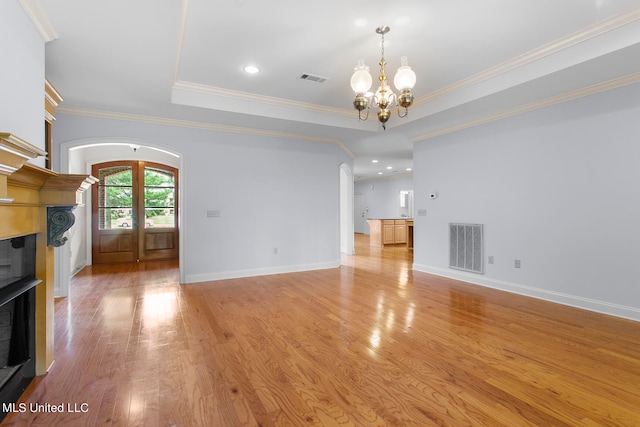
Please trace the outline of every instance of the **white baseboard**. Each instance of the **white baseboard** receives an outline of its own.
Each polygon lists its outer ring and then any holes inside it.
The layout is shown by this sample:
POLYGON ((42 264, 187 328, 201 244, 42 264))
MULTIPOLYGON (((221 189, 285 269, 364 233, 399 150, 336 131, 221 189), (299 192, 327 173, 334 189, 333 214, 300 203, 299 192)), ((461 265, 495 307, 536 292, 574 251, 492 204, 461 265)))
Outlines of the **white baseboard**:
POLYGON ((187 284, 193 283, 231 279, 251 277, 278 274, 298 272, 337 268, 341 265, 340 260, 331 262, 312 264, 273 267, 254 269, 218 272, 214 273, 190 275, 186 275, 185 280, 187 284))
POLYGON ((87 266, 86 262, 76 266, 71 272, 71 277, 75 276, 77 274, 87 266))
POLYGON ((413 263, 413 270, 458 280, 465 282, 530 297, 609 315, 636 321, 640 321, 640 309, 582 297, 547 290, 489 278, 469 273, 413 263))

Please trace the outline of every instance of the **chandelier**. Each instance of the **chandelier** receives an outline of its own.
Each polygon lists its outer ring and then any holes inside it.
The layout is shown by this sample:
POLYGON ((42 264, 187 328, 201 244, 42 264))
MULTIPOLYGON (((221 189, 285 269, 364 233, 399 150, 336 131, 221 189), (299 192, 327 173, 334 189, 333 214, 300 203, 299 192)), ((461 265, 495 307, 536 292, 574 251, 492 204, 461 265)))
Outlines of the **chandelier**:
POLYGON ((408 109, 412 104, 414 99, 411 91, 416 81, 416 75, 407 64, 407 56, 401 57, 401 65, 394 78, 394 85, 401 95, 397 96, 387 84, 387 77, 385 71, 386 62, 384 58, 384 37, 391 29, 387 26, 383 26, 376 29, 376 33, 381 35, 381 46, 380 73, 379 77, 380 85, 375 93, 369 92, 372 85, 372 78, 369 72, 369 67, 364 64, 364 60, 360 58, 351 78, 351 87, 356 94, 353 104, 358 111, 359 120, 368 120, 370 105, 378 108, 377 118, 385 130, 386 124, 391 115, 391 109, 395 104, 399 118, 407 117, 408 109), (366 115, 362 118, 362 111, 366 109, 366 115))

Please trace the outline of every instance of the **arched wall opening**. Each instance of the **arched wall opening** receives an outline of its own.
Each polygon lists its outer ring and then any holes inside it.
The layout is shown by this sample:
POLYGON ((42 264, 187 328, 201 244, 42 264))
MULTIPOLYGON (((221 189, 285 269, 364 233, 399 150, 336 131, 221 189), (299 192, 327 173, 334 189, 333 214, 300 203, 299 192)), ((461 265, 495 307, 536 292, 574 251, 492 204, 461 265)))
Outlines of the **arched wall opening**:
MULTIPOLYGON (((53 163, 54 168, 62 173, 79 174, 91 174, 91 168, 95 164, 118 160, 134 160, 154 162, 171 166, 182 172, 184 161, 183 154, 150 141, 125 138, 93 138, 66 142, 60 145, 60 156, 58 164, 53 163)), ((74 274, 86 266, 92 264, 91 249, 92 245, 91 226, 91 192, 87 191, 82 206, 77 207, 74 213, 76 217, 76 223, 69 231, 69 239, 68 244, 56 249, 56 275, 55 280, 56 286, 54 291, 56 296, 68 296, 70 280, 74 274)), ((179 180, 178 198, 178 229, 182 230, 183 202, 183 180, 179 180)), ((179 258, 180 282, 184 284, 183 275, 183 235, 182 231, 179 235, 179 258)))
POLYGON ((345 163, 340 165, 340 252, 349 255, 354 255, 354 185, 353 174, 349 164, 345 163))

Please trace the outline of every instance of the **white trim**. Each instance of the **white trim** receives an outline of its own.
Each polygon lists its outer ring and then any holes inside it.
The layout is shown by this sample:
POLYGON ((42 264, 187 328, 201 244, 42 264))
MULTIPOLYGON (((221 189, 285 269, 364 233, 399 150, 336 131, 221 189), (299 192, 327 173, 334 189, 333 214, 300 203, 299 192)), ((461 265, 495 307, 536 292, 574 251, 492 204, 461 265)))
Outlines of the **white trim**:
POLYGON ((351 255, 355 254, 354 233, 354 179, 352 170, 349 163, 344 162, 339 165, 339 209, 340 213, 339 226, 339 237, 340 253, 351 255))
POLYGON ((576 90, 520 106, 474 120, 409 138, 411 142, 418 142, 458 131, 492 122, 544 108, 592 95, 626 86, 640 82, 640 72, 639 72, 589 86, 576 90))
POLYGON ((176 81, 171 89, 171 104, 186 106, 273 118, 306 123, 310 123, 373 132, 379 131, 377 122, 357 120, 354 112, 341 108, 331 107, 269 96, 227 89, 183 81, 176 81))
POLYGON ((0 163, 0 175, 10 175, 12 174, 19 169, 19 168, 7 166, 8 165, 1 165, 0 163))
POLYGON ((231 279, 254 277, 269 275, 290 273, 310 271, 326 269, 331 269, 340 267, 340 260, 337 261, 312 264, 305 264, 264 268, 230 271, 225 271, 213 273, 189 275, 185 277, 185 284, 224 280, 231 279))
POLYGON ((627 319, 636 321, 640 321, 640 309, 582 297, 524 285, 489 278, 475 274, 462 272, 414 263, 413 270, 461 281, 503 291, 573 307, 627 319))
POLYGON ((339 140, 335 139, 292 134, 287 133, 247 128, 225 125, 200 122, 140 115, 74 108, 61 107, 57 109, 56 113, 112 120, 119 120, 150 124, 154 124, 179 127, 225 132, 245 134, 268 137, 282 138, 335 144, 352 159, 355 159, 355 155, 339 140))
POLYGON ((50 22, 47 16, 42 9, 38 0, 19 0, 19 2, 25 12, 44 41, 45 43, 58 39, 58 34, 50 22))
POLYGON ((247 101, 254 103, 265 104, 271 106, 279 106, 296 109, 329 114, 346 117, 352 119, 354 115, 351 109, 340 108, 308 103, 270 96, 228 89, 190 82, 178 80, 173 84, 173 89, 199 93, 217 97, 221 97, 247 101))
POLYGON ((478 83, 495 77, 544 58, 561 51, 570 48, 586 41, 634 22, 640 20, 640 7, 637 6, 617 15, 611 17, 556 40, 524 53, 467 78, 458 81, 450 85, 415 100, 414 107, 451 94, 478 83))

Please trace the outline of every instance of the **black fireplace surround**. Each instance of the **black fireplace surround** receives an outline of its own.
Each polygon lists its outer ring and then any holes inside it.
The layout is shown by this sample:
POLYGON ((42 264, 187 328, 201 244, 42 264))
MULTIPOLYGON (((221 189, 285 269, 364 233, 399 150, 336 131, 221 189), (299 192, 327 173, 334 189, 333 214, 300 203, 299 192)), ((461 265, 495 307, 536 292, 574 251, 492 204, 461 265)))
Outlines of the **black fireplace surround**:
POLYGON ((35 270, 36 248, 35 235, 29 235, 4 240, 0 240, 0 402, 2 406, 1 421, 35 376, 35 287, 40 281, 35 278, 35 270))

